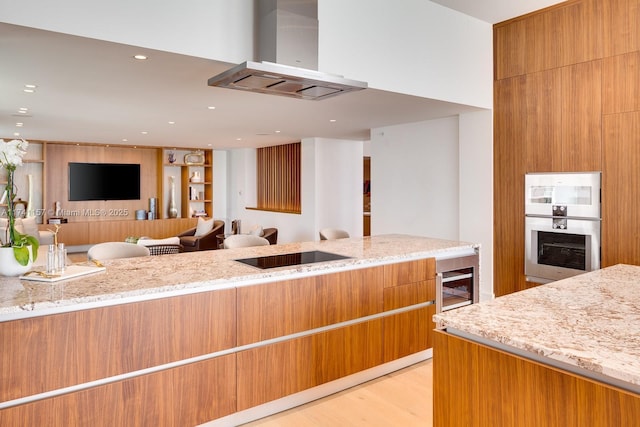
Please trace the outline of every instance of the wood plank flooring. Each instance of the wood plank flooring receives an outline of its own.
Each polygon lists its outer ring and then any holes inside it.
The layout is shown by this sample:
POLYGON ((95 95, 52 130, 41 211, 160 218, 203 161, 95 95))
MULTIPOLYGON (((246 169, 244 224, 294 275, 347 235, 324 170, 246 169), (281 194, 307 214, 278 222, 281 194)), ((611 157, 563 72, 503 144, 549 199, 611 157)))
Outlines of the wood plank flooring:
POLYGON ((290 410, 243 425, 243 427, 331 427, 336 426, 365 427, 432 427, 432 360, 427 360, 363 384, 290 410))

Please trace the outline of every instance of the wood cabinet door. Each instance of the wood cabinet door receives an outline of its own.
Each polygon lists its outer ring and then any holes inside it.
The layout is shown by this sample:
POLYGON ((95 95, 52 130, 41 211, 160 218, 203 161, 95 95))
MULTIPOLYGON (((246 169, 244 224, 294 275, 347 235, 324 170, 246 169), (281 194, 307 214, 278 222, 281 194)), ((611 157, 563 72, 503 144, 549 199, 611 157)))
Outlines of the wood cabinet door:
POLYGON ((383 267, 373 267, 298 279, 286 280, 260 285, 242 287, 238 288, 238 345, 244 345, 337 323, 379 313, 383 310, 383 267))
POLYGON ((640 112, 636 111, 631 113, 604 115, 604 162, 602 181, 602 251, 601 267, 605 267, 620 263, 635 264, 640 264, 640 211, 639 207, 640 195, 640 175, 638 171, 640 164, 640 112))
POLYGON ((494 291, 497 297, 512 292, 524 285, 524 195, 525 152, 524 138, 526 133, 525 105, 522 101, 526 95, 526 79, 521 76, 495 82, 494 135, 494 291))
POLYGON ((366 322, 242 351, 237 354, 237 410, 243 410, 376 366, 382 363, 382 321, 378 319, 366 322))
POLYGON ((191 426, 198 425, 236 412, 236 400, 235 355, 226 355, 220 357, 144 375, 0 410, 0 426, 58 426, 75 427, 152 426, 156 427, 191 426))
POLYGON ((566 67, 561 70, 562 80, 562 90, 561 94, 562 106, 562 134, 561 155, 562 163, 561 170, 566 172, 579 171, 602 171, 602 61, 596 60, 566 67))
POLYGON ((0 323, 0 348, 12 350, 4 353, 0 373, 4 385, 0 389, 0 402, 10 400, 124 374, 235 347, 235 288, 132 303, 4 322, 0 323))
POLYGON ((603 4, 604 47, 605 57, 618 55, 640 50, 640 0, 617 0, 613 1, 604 1, 603 4))

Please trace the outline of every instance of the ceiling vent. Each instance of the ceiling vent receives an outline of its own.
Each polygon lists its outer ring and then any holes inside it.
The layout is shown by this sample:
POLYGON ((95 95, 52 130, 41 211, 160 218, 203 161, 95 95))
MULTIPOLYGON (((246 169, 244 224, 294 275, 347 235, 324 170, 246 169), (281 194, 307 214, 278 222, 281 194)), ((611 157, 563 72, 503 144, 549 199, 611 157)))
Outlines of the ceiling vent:
POLYGON ((318 57, 318 33, 317 0, 261 0, 256 2, 258 10, 258 29, 259 62, 247 61, 209 79, 207 85, 302 99, 319 100, 367 88, 367 83, 348 79, 341 76, 317 71, 318 57))

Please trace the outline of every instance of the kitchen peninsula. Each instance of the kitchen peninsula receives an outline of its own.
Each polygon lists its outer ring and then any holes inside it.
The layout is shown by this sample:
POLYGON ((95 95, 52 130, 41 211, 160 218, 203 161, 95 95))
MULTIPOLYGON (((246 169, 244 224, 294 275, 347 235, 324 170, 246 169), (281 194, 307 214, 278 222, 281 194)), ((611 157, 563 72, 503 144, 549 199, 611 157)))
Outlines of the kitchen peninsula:
POLYGON ((308 400, 337 391, 331 384, 344 388, 429 357, 435 294, 435 260, 477 253, 475 244, 401 235, 378 236, 104 261, 106 271, 62 282, 46 283, 7 278, 0 279, 0 343, 3 355, 0 395, 0 425, 98 425, 195 425, 217 419, 220 425, 235 425, 308 400), (296 259, 296 253, 322 251, 347 257, 339 260, 261 269, 235 260, 279 256, 296 259))
POLYGON ((439 330, 434 337, 434 426, 564 426, 637 426, 640 415, 640 266, 617 265, 434 316, 439 330))

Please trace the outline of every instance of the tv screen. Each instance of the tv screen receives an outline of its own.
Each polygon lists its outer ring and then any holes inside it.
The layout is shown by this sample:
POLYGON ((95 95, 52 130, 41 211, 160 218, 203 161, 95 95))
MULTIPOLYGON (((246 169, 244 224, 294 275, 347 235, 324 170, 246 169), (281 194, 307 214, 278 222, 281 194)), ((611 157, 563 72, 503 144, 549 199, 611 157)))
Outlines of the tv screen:
POLYGON ((69 162, 69 201, 112 200, 140 200, 140 164, 89 163, 75 163, 69 162))

